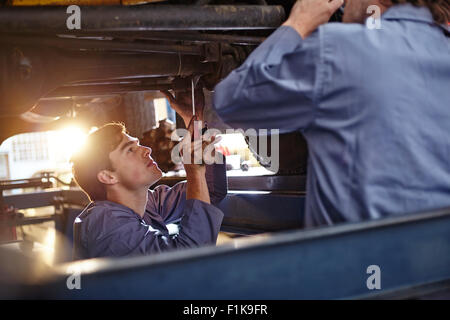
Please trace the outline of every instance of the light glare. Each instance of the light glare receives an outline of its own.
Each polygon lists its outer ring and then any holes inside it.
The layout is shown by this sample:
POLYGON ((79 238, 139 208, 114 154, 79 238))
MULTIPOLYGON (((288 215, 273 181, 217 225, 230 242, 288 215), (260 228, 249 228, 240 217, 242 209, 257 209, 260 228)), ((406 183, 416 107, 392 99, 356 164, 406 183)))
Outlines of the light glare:
POLYGON ((57 158, 62 159, 68 161, 72 155, 80 149, 84 143, 87 137, 87 133, 78 127, 70 126, 57 131, 54 131, 51 135, 51 144, 57 155, 57 158))

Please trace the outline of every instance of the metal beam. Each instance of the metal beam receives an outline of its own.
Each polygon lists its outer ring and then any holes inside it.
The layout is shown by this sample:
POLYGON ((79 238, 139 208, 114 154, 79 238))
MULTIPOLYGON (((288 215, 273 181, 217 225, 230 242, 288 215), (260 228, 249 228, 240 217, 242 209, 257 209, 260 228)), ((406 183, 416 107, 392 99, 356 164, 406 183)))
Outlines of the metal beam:
MULTIPOLYGON (((227 196, 218 206, 225 214, 222 226, 222 231, 244 234, 250 234, 273 231, 288 230, 302 227, 304 203, 305 197, 299 194, 288 194, 264 193, 241 191, 230 192, 227 196)), ((71 204, 80 206, 80 212, 82 207, 87 205, 89 201, 85 194, 79 189, 72 189, 68 190, 55 190, 12 195, 4 196, 4 202, 9 205, 12 205, 18 209, 35 208, 60 204, 71 204)))
MULTIPOLYGON (((273 193, 293 194, 304 195, 306 191, 306 175, 301 175, 281 176, 275 175, 268 175, 264 176, 238 176, 228 177, 228 189, 234 191, 269 191, 273 193)), ((185 177, 177 177, 163 177, 157 184, 165 184, 171 186, 175 185, 177 183, 186 179, 185 177)))
POLYGON ((127 259, 95 259, 66 265, 58 269, 41 282, 37 292, 39 298, 88 299, 243 299, 336 299, 374 296, 397 288, 416 287, 427 283, 447 281, 450 277, 450 209, 432 212, 408 215, 387 219, 354 224, 348 224, 313 230, 259 236, 218 247, 207 247, 127 259), (381 290, 369 290, 367 286, 367 268, 371 265, 379 265, 381 272, 381 290), (67 290, 66 281, 70 274, 68 267, 80 267, 82 290, 67 290))
POLYGON ((79 189, 62 190, 58 189, 53 189, 51 190, 28 193, 8 195, 4 196, 4 204, 11 205, 18 209, 36 208, 48 206, 52 206, 56 204, 73 204, 81 206, 88 205, 89 201, 86 195, 79 189))
MULTIPOLYGON (((231 44, 252 45, 256 46, 263 42, 267 37, 259 35, 257 36, 247 35, 247 33, 262 33, 269 35, 273 30, 269 29, 266 31, 261 31, 257 30, 253 31, 246 31, 246 35, 226 34, 221 33, 217 34, 212 31, 208 31, 208 33, 197 31, 147 31, 143 30, 137 31, 122 31, 118 30, 113 32, 110 31, 101 33, 101 37, 97 32, 79 32, 77 29, 70 33, 70 37, 75 37, 80 40, 84 38, 104 38, 106 37, 118 39, 148 40, 175 41, 182 41, 186 43, 198 44, 216 42, 226 43, 231 44)), ((61 35, 66 37, 67 35, 61 35)))
POLYGON ((0 226, 1 228, 6 227, 18 226, 31 225, 38 224, 50 221, 55 221, 56 215, 48 215, 46 216, 28 217, 11 219, 3 221, 0 222, 0 226))
POLYGON ((4 204, 11 205, 18 209, 36 208, 40 207, 49 206, 53 206, 58 199, 61 199, 62 195, 61 190, 55 190, 51 191, 45 191, 29 193, 17 194, 10 195, 4 196, 4 204))
POLYGON ((0 43, 4 43, 17 45, 28 46, 57 47, 69 50, 80 50, 80 49, 96 51, 130 52, 151 53, 169 53, 173 54, 177 53, 189 55, 204 55, 205 49, 201 45, 193 46, 170 44, 165 44, 150 42, 126 42, 109 39, 104 39, 100 40, 96 39, 84 39, 57 37, 41 37, 37 38, 29 35, 23 36, 2 35, 0 38, 0 43))
POLYGON ((13 116, 29 110, 39 99, 62 85, 72 84, 82 81, 89 81, 111 79, 126 79, 144 77, 156 77, 189 76, 193 74, 213 74, 217 68, 217 64, 212 62, 203 62, 204 58, 200 56, 175 54, 157 53, 124 54, 100 52, 71 52, 60 50, 54 50, 44 47, 33 46, 19 48, 8 45, 0 49, 0 68, 3 64, 3 75, 4 79, 10 78, 9 82, 2 83, 4 89, 0 98, 0 117, 13 116), (17 63, 8 63, 8 57, 13 53, 17 55, 17 63), (17 77, 17 70, 22 70, 21 77, 17 77))
POLYGON ((48 94, 46 97, 69 97, 76 96, 78 97, 107 95, 125 93, 146 91, 155 90, 168 90, 174 88, 168 84, 142 84, 137 81, 133 82, 118 84, 112 84, 104 85, 106 84, 96 85, 76 85, 72 86, 68 85, 59 87, 48 94))
MULTIPOLYGON (((157 30, 239 30, 272 29, 277 28, 284 20, 285 14, 282 6, 215 5, 209 6, 175 5, 148 5, 131 7, 115 6, 81 6, 81 30, 74 30, 78 32, 128 31, 157 30)), ((72 33, 67 29, 66 21, 69 16, 66 12, 67 7, 4 7, 0 12, 0 30, 5 30, 9 33, 72 33)))

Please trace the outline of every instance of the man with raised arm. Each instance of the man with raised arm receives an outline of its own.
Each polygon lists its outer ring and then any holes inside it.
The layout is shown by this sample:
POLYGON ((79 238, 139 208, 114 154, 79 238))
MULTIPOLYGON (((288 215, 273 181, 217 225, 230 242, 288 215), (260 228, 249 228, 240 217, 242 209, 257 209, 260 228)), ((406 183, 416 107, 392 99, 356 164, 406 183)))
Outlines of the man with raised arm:
MULTIPOLYGON (((215 244, 224 214, 215 206, 226 196, 227 190, 225 164, 184 164, 187 177, 187 181, 179 183, 172 187, 161 185, 152 190, 148 189, 162 177, 162 173, 157 164, 151 157, 151 148, 140 145, 139 140, 127 134, 125 127, 120 124, 110 123, 90 134, 84 148, 72 158, 74 176, 77 182, 92 201, 76 219, 74 225, 74 259, 80 259, 109 256, 113 257, 151 254, 169 250, 215 244)), ((185 114, 186 127, 192 114, 185 114)), ((194 146, 199 148, 205 147, 205 143, 194 146)), ((215 142, 213 137, 209 142, 215 142)))
POLYGON ((298 0, 287 21, 257 48, 242 65, 215 87, 214 107, 224 122, 236 128, 279 128, 280 132, 301 131, 308 143, 309 154, 304 225, 310 227, 379 218, 435 209, 450 206, 450 107, 450 43, 448 35, 449 5, 447 0, 345 0, 344 23, 327 23, 333 13, 344 4, 344 0, 298 0))

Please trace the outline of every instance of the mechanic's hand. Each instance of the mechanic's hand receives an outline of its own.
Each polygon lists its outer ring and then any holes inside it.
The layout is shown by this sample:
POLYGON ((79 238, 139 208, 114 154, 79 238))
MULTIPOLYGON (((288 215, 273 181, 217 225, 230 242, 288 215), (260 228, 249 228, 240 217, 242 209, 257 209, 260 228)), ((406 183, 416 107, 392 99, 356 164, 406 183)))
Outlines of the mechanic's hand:
POLYGON ((205 168, 205 164, 210 164, 214 163, 215 157, 215 146, 222 138, 213 136, 207 139, 202 135, 202 139, 199 139, 192 141, 187 140, 182 142, 183 144, 190 143, 190 148, 183 147, 181 151, 184 166, 187 173, 204 172, 205 168), (187 152, 190 151, 190 155, 183 154, 183 152, 187 152))
POLYGON ((200 135, 194 139, 192 139, 193 130, 194 122, 192 121, 189 125, 188 129, 190 133, 190 135, 185 136, 180 144, 182 145, 181 154, 186 172, 190 171, 203 170, 199 167, 204 167, 205 164, 210 164, 214 163, 216 153, 214 145, 220 141, 222 137, 211 136, 207 131, 204 135, 200 135), (188 152, 190 151, 189 155, 182 153, 184 152, 188 152), (190 143, 190 146, 186 145, 190 143))
POLYGON ((344 0, 297 0, 291 11, 290 15, 286 22, 282 25, 293 27, 300 35, 304 39, 307 37, 321 25, 327 23, 333 14, 344 4, 344 0))
MULTIPOLYGON (((189 89, 185 91, 175 91, 175 96, 168 90, 161 91, 166 97, 169 101, 172 107, 183 119, 187 128, 192 117, 192 91, 189 89)), ((203 120, 204 98, 203 90, 200 87, 195 90, 195 109, 197 120, 203 120)))

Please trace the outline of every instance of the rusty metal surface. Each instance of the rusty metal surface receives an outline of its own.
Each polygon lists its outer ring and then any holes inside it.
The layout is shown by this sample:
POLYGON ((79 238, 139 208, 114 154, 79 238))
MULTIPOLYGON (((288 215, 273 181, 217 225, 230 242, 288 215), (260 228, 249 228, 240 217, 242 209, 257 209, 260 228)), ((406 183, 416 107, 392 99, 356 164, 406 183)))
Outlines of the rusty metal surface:
POLYGON ((11 6, 57 6, 82 5, 86 6, 93 5, 120 5, 122 1, 118 0, 11 0, 11 6))
MULTIPOLYGON (((276 28, 284 21, 285 13, 282 6, 251 6, 243 5, 237 6, 227 5, 205 6, 173 5, 147 5, 130 7, 116 6, 96 6, 92 7, 86 6, 81 6, 81 29, 76 32, 111 31, 119 30, 124 31, 161 30, 239 30, 272 29, 276 28)), ((57 33, 64 32, 69 33, 73 30, 67 30, 66 22, 68 15, 65 7, 47 7, 5 7, 0 10, 0 29, 12 33, 57 33)))
POLYGON ((161 2, 166 0, 12 0, 10 3, 11 6, 67 6, 71 5, 86 6, 111 5, 133 5, 149 3, 161 2))

